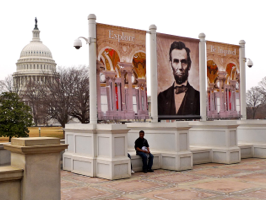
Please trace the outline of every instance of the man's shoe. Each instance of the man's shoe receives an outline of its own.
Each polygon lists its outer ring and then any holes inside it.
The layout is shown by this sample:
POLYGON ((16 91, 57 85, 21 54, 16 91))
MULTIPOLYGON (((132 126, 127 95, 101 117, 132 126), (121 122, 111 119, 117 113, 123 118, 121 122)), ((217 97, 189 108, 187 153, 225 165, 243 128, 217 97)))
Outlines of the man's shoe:
POLYGON ((154 170, 150 169, 148 169, 148 172, 154 172, 154 170))
POLYGON ((131 174, 134 174, 135 173, 132 169, 131 172, 131 174))
POLYGON ((147 170, 142 171, 145 173, 147 173, 147 170))

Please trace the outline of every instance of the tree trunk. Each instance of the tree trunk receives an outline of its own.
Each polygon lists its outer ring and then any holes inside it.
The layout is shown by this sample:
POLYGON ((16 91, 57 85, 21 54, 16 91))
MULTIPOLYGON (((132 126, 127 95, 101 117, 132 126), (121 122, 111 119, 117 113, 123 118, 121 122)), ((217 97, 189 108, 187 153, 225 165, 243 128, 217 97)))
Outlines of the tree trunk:
POLYGON ((11 142, 11 138, 13 137, 9 136, 9 142, 11 142))

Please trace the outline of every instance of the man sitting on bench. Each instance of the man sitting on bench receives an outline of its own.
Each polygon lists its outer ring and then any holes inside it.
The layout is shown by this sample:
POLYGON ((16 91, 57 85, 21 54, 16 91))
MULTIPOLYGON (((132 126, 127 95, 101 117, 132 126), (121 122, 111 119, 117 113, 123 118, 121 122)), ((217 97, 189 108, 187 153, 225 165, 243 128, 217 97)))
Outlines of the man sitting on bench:
POLYGON ((138 155, 142 158, 143 166, 143 172, 145 173, 149 172, 153 172, 152 168, 153 162, 153 158, 154 156, 150 153, 148 141, 144 138, 144 134, 145 134, 143 130, 142 129, 139 133, 139 138, 135 141, 135 145, 136 155, 138 155), (148 159, 148 163, 147 165, 147 161, 148 159))

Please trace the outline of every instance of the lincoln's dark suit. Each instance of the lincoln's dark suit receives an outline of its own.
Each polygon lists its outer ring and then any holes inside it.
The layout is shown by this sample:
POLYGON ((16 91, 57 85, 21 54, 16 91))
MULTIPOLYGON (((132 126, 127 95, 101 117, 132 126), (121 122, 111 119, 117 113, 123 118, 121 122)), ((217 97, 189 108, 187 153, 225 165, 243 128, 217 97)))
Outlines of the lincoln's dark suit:
POLYGON ((198 91, 196 90, 187 82, 187 84, 188 90, 187 90, 180 107, 177 114, 177 112, 175 106, 175 99, 174 84, 166 90, 158 94, 158 115, 200 115, 200 96, 198 91))

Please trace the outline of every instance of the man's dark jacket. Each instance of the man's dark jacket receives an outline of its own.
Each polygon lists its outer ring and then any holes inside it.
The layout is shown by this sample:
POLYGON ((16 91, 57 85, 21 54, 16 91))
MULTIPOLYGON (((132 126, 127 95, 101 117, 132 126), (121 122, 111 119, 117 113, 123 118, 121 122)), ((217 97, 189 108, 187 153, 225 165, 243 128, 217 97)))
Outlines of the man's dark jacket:
POLYGON ((144 138, 140 138, 140 136, 137 140, 136 138, 135 145, 136 155, 138 155, 137 147, 140 149, 142 149, 143 146, 149 147, 148 141, 144 138))
POLYGON ((187 82, 187 84, 188 90, 187 90, 180 107, 177 114, 177 112, 175 106, 175 101, 174 84, 166 90, 158 94, 158 115, 200 115, 200 95, 198 91, 196 90, 187 82))

